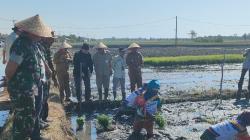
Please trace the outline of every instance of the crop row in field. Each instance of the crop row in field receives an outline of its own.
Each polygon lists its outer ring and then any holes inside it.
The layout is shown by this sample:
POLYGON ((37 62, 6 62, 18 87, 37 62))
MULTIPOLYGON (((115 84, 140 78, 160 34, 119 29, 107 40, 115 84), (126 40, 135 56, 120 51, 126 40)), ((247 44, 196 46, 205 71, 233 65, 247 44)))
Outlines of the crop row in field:
POLYGON ((146 57, 145 60, 145 65, 158 66, 167 66, 186 65, 191 65, 210 64, 218 64, 223 62, 223 61, 226 63, 239 63, 243 61, 243 56, 239 54, 226 54, 225 57, 225 61, 224 60, 224 55, 211 55, 193 56, 186 56, 168 57, 146 57))

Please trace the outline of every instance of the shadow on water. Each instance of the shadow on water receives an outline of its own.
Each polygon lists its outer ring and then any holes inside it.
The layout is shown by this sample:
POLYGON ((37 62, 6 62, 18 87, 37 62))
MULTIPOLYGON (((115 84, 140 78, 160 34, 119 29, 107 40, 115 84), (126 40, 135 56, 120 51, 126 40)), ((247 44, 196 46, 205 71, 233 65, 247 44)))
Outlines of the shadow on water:
POLYGON ((78 129, 78 126, 77 121, 78 115, 76 114, 72 114, 70 118, 71 119, 71 123, 74 133, 75 133, 78 140, 96 140, 97 138, 97 133, 95 124, 91 115, 89 114, 87 114, 85 118, 85 122, 83 128, 84 129, 78 129))

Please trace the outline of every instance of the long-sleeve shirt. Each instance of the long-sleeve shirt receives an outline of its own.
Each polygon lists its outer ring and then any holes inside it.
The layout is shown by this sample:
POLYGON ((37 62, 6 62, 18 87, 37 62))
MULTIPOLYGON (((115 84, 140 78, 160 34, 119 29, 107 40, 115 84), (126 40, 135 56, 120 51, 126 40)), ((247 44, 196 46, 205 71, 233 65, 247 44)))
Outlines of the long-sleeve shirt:
POLYGON ((67 51, 62 51, 61 50, 57 51, 54 55, 54 59, 53 60, 56 66, 56 70, 58 74, 58 72, 65 73, 63 72, 68 72, 69 68, 70 60, 71 62, 72 58, 69 52, 67 51))
POLYGON ((140 71, 143 64, 143 57, 141 53, 139 52, 131 52, 130 54, 129 52, 126 58, 126 62, 128 66, 130 72, 131 71, 135 71, 133 72, 140 71))
POLYGON ((250 69, 250 50, 248 49, 247 49, 243 56, 245 57, 245 59, 243 63, 243 68, 246 69, 250 69))
POLYGON ((104 53, 98 53, 100 52, 95 53, 93 57, 93 61, 95 69, 96 75, 107 75, 107 76, 111 74, 111 68, 112 70, 111 64, 112 66, 111 62, 112 64, 112 58, 111 54, 107 51, 104 53))
POLYGON ((16 33, 14 32, 13 32, 9 35, 8 35, 5 41, 4 48, 3 49, 5 52, 5 58, 8 62, 9 58, 10 49, 12 45, 17 38, 18 37, 16 33))
POLYGON ((126 64, 125 63, 125 59, 119 55, 117 56, 115 56, 112 63, 112 67, 114 72, 114 77, 117 78, 125 78, 125 68, 126 64))
POLYGON ((88 75, 88 74, 93 72, 93 63, 92 58, 90 53, 88 53, 86 54, 80 51, 78 53, 77 51, 74 55, 73 61, 74 67, 74 68, 73 72, 75 76, 80 76, 81 72, 80 74, 80 69, 81 69, 84 75, 88 75), (79 66, 82 65, 82 67, 79 66))

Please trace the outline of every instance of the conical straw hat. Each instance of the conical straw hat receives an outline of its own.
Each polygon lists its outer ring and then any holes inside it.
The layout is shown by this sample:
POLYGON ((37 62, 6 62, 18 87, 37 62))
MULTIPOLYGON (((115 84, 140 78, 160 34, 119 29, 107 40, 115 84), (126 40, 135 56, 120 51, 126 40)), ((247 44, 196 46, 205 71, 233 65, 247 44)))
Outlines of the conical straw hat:
POLYGON ((62 48, 72 48, 72 46, 65 41, 62 43, 61 49, 62 48))
POLYGON ((24 20, 20 21, 15 24, 15 27, 19 28, 24 31, 40 37, 52 37, 51 31, 52 32, 51 28, 45 25, 41 19, 39 15, 35 15, 35 16, 28 18, 24 20))
POLYGON ((128 48, 130 49, 131 48, 142 48, 136 43, 132 43, 128 48))
POLYGON ((102 42, 98 43, 95 47, 96 48, 99 49, 97 48, 107 49, 108 47, 103 43, 102 42))

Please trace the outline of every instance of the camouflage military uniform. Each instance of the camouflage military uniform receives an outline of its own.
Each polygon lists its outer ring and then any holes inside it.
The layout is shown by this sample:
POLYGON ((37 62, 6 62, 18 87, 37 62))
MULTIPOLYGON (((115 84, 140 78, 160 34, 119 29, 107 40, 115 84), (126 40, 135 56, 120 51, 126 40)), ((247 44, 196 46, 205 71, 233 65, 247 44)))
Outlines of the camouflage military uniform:
POLYGON ((71 95, 71 93, 69 85, 69 74, 68 69, 69 71, 69 65, 72 57, 68 51, 64 51, 60 50, 59 51, 55 53, 54 58, 54 62, 56 66, 56 70, 57 76, 59 83, 59 87, 61 100, 65 99, 64 98, 64 91, 66 95, 66 100, 68 100, 71 95))
POLYGON ((126 62, 128 66, 128 72, 130 80, 131 88, 132 93, 134 90, 135 92, 135 87, 140 88, 142 85, 142 77, 141 68, 143 64, 143 58, 141 54, 142 53, 136 52, 132 52, 128 54, 126 58, 126 62))
POLYGON ((19 37, 14 43, 10 51, 10 56, 9 60, 18 64, 18 67, 15 74, 13 76, 8 82, 8 91, 10 95, 12 105, 13 105, 14 116, 13 131, 13 140, 29 139, 31 137, 33 130, 35 126, 36 113, 35 108, 35 97, 38 93, 38 85, 40 81, 42 68, 41 68, 39 56, 35 48, 38 47, 32 41, 25 37, 19 37))

